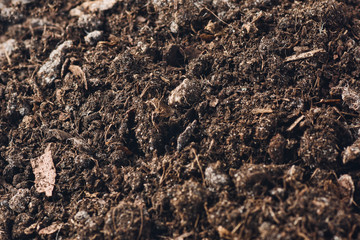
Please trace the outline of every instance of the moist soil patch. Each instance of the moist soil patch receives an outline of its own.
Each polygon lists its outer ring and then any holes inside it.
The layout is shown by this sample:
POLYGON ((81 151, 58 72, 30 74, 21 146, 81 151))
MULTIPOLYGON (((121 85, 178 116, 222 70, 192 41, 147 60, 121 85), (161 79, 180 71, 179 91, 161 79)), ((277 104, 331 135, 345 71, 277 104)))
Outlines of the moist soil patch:
POLYGON ((258 0, 134 1, 100 0, 96 1, 0 0, 0 239, 360 239, 360 3, 353 0, 302 1, 282 0, 258 0))

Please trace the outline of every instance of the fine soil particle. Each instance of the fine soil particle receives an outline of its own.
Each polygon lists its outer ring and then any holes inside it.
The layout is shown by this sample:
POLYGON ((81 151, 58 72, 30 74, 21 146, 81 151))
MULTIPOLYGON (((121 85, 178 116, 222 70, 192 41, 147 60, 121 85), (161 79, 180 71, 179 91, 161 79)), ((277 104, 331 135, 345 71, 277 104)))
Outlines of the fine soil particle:
POLYGON ((323 0, 319 1, 263 0, 132 1, 104 0, 92 1, 0 0, 0 239, 292 239, 360 239, 360 82, 360 3, 353 0, 323 0), (47 146, 51 146, 47 164, 55 166, 55 183, 42 179, 50 190, 43 194, 36 186, 37 176, 31 162, 44 156, 47 146))

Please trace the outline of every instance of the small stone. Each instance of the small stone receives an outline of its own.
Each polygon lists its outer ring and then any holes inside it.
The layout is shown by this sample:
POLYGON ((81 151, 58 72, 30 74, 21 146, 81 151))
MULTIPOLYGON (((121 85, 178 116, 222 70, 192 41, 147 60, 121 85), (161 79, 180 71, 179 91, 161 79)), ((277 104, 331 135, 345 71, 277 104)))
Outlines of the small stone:
POLYGON ((195 119, 193 122, 189 124, 186 128, 179 136, 177 140, 177 151, 180 151, 188 144, 191 137, 194 132, 194 131, 196 127, 197 122, 195 119))
POLYGON ((90 45, 94 45, 102 38, 103 34, 103 32, 101 31, 96 30, 92 32, 91 32, 85 36, 85 39, 84 37, 86 43, 90 45))
POLYGON ((100 28, 103 23, 95 14, 84 14, 80 16, 77 23, 78 27, 83 28, 87 31, 91 32, 100 28))
POLYGON ((16 193, 9 201, 9 207, 14 211, 18 213, 24 212, 26 209, 30 200, 30 190, 28 189, 19 189, 16 193))
POLYGON ((220 162, 218 162, 214 164, 211 164, 206 168, 205 173, 205 180, 211 191, 218 191, 224 189, 224 190, 229 186, 230 180, 229 176, 224 173, 221 171, 220 162))
POLYGON ((198 85, 195 81, 190 81, 188 78, 184 79, 182 83, 173 90, 171 92, 168 100, 168 104, 172 106, 176 105, 177 106, 185 106, 190 105, 194 103, 199 100, 200 93, 200 89, 198 85))
POLYGON ((90 216, 87 212, 82 210, 82 211, 77 212, 74 217, 74 220, 78 222, 84 222, 90 218, 90 216))
POLYGON ((178 34, 179 28, 179 27, 177 23, 173 21, 172 21, 170 25, 170 30, 171 32, 176 34, 177 32, 178 34))
POLYGON ((7 57, 11 56, 12 52, 17 48, 17 41, 14 39, 10 39, 0 44, 0 61, 5 60, 7 57))
MULTIPOLYGON (((349 108, 355 111, 360 112, 360 95, 358 91, 349 87, 343 87, 342 90, 342 99, 345 104, 348 105, 349 108)), ((360 60, 360 57, 359 58, 360 60)))
POLYGON ((0 19, 5 22, 7 22, 11 24, 19 23, 24 17, 22 13, 17 8, 13 7, 4 7, 6 6, 0 4, 0 19))
POLYGON ((52 51, 49 57, 49 58, 42 66, 39 70, 37 74, 41 79, 41 85, 46 86, 44 85, 49 85, 59 76, 60 70, 61 65, 63 61, 64 55, 67 50, 72 48, 73 44, 72 40, 68 40, 59 45, 56 49, 52 51))
POLYGON ((98 0, 96 1, 88 1, 84 2, 80 5, 70 10, 70 15, 73 16, 80 16, 87 12, 93 12, 91 13, 97 12, 101 12, 109 10, 113 8, 118 1, 119 0, 98 0))
POLYGON ((360 158, 360 139, 357 139, 352 145, 347 147, 342 153, 343 160, 343 164, 345 164, 349 162, 351 162, 355 160, 360 158))
POLYGON ((346 198, 349 199, 349 204, 351 204, 353 200, 353 195, 355 191, 355 186, 351 176, 347 174, 345 174, 341 176, 337 181, 340 186, 340 190, 342 195, 346 198))

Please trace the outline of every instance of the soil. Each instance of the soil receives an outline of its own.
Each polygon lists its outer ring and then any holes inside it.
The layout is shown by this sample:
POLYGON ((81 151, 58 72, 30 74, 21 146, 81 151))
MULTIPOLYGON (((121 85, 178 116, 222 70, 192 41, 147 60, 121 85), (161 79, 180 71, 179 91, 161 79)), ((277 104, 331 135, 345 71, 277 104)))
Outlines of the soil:
POLYGON ((0 239, 350 239, 360 239, 360 55, 360 3, 354 0, 301 1, 285 0, 193 0, 161 1, 128 0, 68 1, 52 0, 0 0, 0 239), (55 184, 49 184, 50 191, 40 192, 34 161, 47 159, 53 164, 56 172, 55 184))

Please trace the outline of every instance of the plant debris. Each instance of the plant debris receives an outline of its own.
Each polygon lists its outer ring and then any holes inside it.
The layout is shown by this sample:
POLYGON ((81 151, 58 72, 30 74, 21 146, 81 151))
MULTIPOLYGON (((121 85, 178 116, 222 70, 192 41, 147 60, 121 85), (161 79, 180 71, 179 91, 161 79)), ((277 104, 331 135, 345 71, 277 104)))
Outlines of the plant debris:
POLYGON ((360 239, 360 117, 360 1, 321 0, 317 1, 270 0, 144 1, 94 0, 64 1, 2 0, 0 7, 0 239, 315 239, 360 239))
POLYGON ((54 164, 53 162, 51 149, 51 144, 49 144, 45 150, 45 153, 39 157, 31 160, 31 166, 32 166, 35 177, 35 185, 37 192, 42 193, 44 191, 47 197, 51 197, 54 187, 56 174, 54 164))

